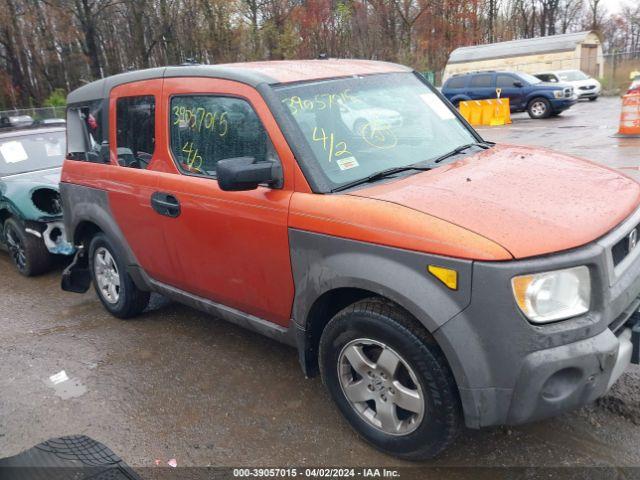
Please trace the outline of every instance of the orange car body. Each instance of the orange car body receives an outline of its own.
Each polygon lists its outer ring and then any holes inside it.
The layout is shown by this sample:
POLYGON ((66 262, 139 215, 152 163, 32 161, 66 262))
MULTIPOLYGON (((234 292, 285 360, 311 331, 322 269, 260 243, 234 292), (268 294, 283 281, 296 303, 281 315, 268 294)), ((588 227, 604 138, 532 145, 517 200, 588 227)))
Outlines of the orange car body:
MULTIPOLYGON (((107 157, 104 162, 81 161, 70 155, 61 173, 68 233, 79 245, 87 231, 98 228, 126 242, 132 277, 142 285, 209 310, 239 316, 261 331, 274 330, 275 336, 297 344, 305 371, 312 375, 317 336, 318 309, 344 305, 342 295, 382 294, 410 312, 432 333, 447 356, 458 383, 468 425, 477 426, 526 421, 562 411, 602 394, 613 373, 610 366, 595 390, 575 389, 566 402, 540 401, 531 407, 526 396, 539 397, 546 378, 527 377, 532 387, 520 385, 520 372, 531 368, 528 355, 538 350, 586 340, 603 333, 640 293, 640 284, 633 278, 618 288, 625 298, 613 297, 606 280, 595 281, 605 293, 594 297, 600 313, 541 330, 525 321, 516 308, 508 278, 495 289, 495 298, 481 290, 499 275, 487 272, 487 283, 477 276, 484 270, 495 272, 547 269, 547 257, 555 258, 554 268, 571 265, 585 257, 593 269, 605 269, 598 240, 613 235, 612 241, 624 237, 635 224, 630 219, 640 204, 640 185, 616 171, 547 150, 513 146, 495 146, 425 172, 337 193, 315 192, 295 153, 295 147, 264 93, 267 86, 338 78, 412 72, 404 66, 370 61, 317 60, 250 63, 209 67, 169 67, 114 77, 69 96, 70 112, 91 96, 108 103, 107 157), (248 191, 224 191, 212 178, 186 174, 178 168, 170 148, 171 98, 199 94, 229 96, 247 101, 257 115, 275 149, 282 166, 282 188, 263 186, 248 191), (146 169, 128 168, 119 165, 117 100, 138 95, 155 97, 155 150, 146 169), (454 293, 436 281, 425 289, 425 300, 415 284, 431 263, 459 268, 460 287, 454 293), (168 192, 180 201, 180 214, 174 218, 156 214, 149 199, 156 192, 168 192), (339 248, 352 249, 348 259, 321 251, 337 239, 348 241, 339 248), (414 270, 389 258, 411 254, 423 259, 414 270), (491 325, 489 312, 496 301, 495 311, 508 310, 502 323, 491 325), (506 345, 500 333, 511 323, 517 331, 506 345), (94 207, 97 202, 108 204, 108 223, 94 207), (381 265, 376 273, 351 274, 377 262, 381 265), (313 247, 301 246, 304 241, 317 242, 319 260, 314 264, 313 247), (384 248, 384 258, 363 249, 384 248), (341 262, 354 262, 345 274, 341 262), (208 301, 224 308, 210 310, 208 301), (437 315, 423 303, 437 306, 437 315), (509 409, 520 400, 519 409, 509 409)), ((580 360, 585 379, 592 374, 592 357, 619 350, 612 333, 594 347, 595 356, 580 360)))

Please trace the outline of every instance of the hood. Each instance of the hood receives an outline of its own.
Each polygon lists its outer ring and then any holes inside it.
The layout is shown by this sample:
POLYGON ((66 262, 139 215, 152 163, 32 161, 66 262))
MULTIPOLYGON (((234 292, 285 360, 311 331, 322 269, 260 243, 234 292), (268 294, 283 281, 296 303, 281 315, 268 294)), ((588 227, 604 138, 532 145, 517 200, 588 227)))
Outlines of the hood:
POLYGON ((551 90, 558 90, 566 88, 570 88, 574 87, 570 84, 565 82, 540 82, 533 85, 536 89, 551 90))
POLYGON ((589 78, 584 80, 568 81, 562 81, 566 84, 568 84, 574 87, 587 86, 596 85, 594 86, 599 86, 600 84, 598 80, 591 78, 589 78))
POLYGON ((1 177, 0 178, 0 208, 7 208, 14 214, 26 220, 35 220, 59 218, 61 214, 51 214, 37 208, 32 198, 33 192, 40 188, 46 188, 58 191, 61 172, 61 168, 49 169, 1 177))
POLYGON ((61 167, 51 168, 52 169, 40 170, 19 174, 10 175, 4 177, 0 177, 0 181, 7 184, 21 183, 28 183, 40 186, 52 186, 57 188, 60 181, 61 173, 61 167))
POLYGON ((524 258, 566 250, 587 244, 606 234, 632 213, 640 204, 640 184, 613 170, 579 159, 543 149, 511 146, 496 146, 485 151, 433 170, 353 192, 349 195, 371 198, 400 205, 444 220, 492 240, 510 252, 514 258, 524 258))

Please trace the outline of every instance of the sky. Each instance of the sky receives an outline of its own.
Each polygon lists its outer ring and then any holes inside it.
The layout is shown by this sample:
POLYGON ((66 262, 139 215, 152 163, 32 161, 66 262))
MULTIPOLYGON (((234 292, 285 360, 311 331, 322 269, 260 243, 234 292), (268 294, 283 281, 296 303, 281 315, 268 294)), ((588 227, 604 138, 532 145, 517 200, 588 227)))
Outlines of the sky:
POLYGON ((627 5, 631 5, 635 0, 602 0, 602 3, 605 7, 609 13, 619 13, 622 6, 627 5))

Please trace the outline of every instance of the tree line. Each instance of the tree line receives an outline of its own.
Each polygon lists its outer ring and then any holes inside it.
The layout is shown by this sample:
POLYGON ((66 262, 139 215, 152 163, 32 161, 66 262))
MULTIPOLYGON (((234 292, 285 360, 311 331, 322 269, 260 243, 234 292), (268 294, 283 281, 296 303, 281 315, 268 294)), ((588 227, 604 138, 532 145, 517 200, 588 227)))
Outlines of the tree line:
POLYGON ((420 70, 439 70, 443 68, 451 51, 460 46, 592 29, 600 31, 606 49, 615 52, 640 52, 640 3, 632 0, 616 15, 608 14, 600 0, 0 0, 0 108, 38 106, 92 80, 127 70, 194 61, 204 63, 219 63, 265 59, 315 58, 319 55, 386 60, 408 64, 420 70))

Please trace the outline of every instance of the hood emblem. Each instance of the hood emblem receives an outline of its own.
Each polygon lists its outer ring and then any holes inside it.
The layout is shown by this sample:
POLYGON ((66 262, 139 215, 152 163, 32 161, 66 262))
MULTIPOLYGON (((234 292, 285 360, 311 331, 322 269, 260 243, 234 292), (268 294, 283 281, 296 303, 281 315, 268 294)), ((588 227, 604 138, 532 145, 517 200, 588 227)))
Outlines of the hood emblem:
POLYGON ((638 239, 638 233, 637 228, 635 228, 629 233, 628 238, 628 250, 629 252, 633 250, 637 245, 638 239))

